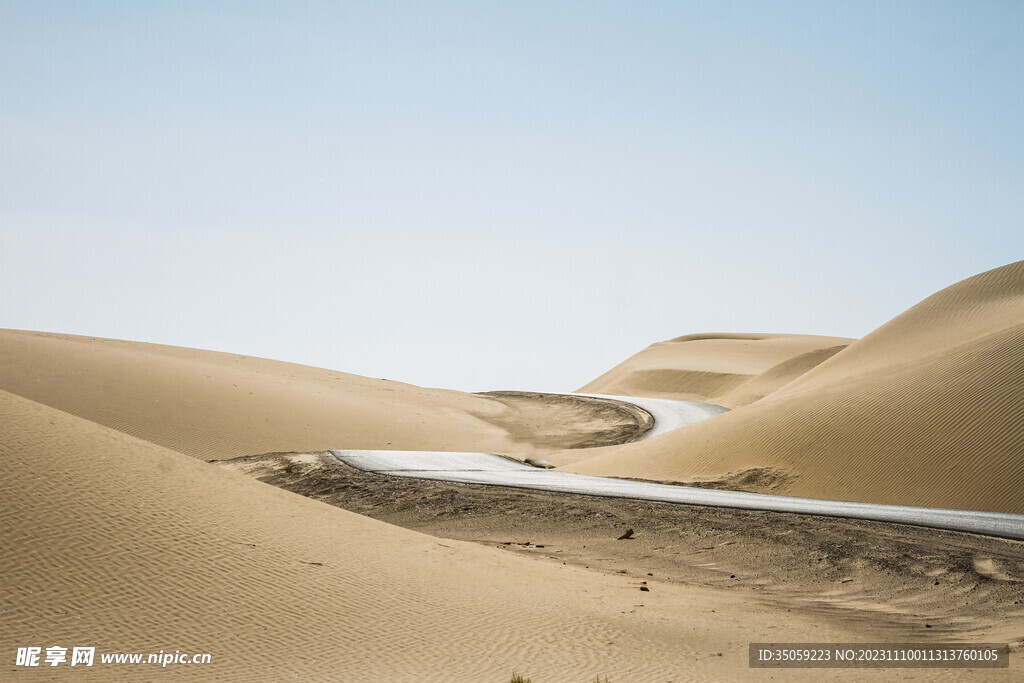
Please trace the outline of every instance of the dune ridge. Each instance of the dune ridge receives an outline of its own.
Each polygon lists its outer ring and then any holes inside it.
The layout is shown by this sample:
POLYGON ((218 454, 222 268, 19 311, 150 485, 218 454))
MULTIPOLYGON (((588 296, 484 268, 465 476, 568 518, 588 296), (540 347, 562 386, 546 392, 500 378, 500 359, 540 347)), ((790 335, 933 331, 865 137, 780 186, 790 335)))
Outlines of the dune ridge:
POLYGON ((870 502, 1024 513, 1024 261, 977 275, 940 291, 754 403, 648 441, 595 450, 593 456, 564 468, 581 473, 679 481, 723 478, 756 468, 775 468, 791 477, 773 492, 790 495, 870 502))

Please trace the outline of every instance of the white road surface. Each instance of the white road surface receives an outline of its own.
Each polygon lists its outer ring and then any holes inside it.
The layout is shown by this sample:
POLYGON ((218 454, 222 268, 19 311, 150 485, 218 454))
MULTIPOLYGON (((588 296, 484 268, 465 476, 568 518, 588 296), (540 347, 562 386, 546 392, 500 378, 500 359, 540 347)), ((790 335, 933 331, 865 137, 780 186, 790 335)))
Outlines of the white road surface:
MULTIPOLYGON (((710 506, 846 517, 954 530, 1024 540, 1024 514, 887 505, 792 497, 681 486, 584 475, 536 468, 505 457, 485 453, 465 452, 356 450, 333 450, 333 454, 343 463, 361 470, 390 475, 475 484, 493 485, 580 494, 710 506)), ((720 406, 703 403, 614 396, 599 396, 632 403, 650 412, 655 419, 655 426, 642 438, 649 438, 728 410, 720 406)))
POLYGON ((579 393, 581 394, 564 394, 568 396, 585 396, 608 399, 630 403, 648 412, 654 419, 654 426, 638 440, 648 439, 712 416, 729 411, 725 407, 709 403, 638 397, 629 397, 609 395, 579 393))

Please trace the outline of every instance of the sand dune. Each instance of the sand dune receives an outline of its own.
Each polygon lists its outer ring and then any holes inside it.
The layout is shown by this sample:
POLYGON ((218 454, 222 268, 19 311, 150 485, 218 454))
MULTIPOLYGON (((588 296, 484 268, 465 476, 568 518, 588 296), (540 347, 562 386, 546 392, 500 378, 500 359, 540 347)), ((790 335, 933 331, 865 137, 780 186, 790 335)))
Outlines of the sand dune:
MULTIPOLYGON (((159 650, 212 653, 212 665, 180 665, 161 672, 107 665, 45 672, 90 679, 179 677, 204 680, 507 681, 513 667, 543 680, 590 680, 599 673, 617 680, 729 680, 746 673, 745 642, 768 637, 779 616, 740 597, 669 584, 641 594, 637 578, 581 569, 512 555, 478 545, 438 539, 379 522, 293 494, 11 394, 0 391, 0 479, 3 604, 0 613, 0 647, 10 655, 18 645, 94 645, 100 651, 155 652, 159 650)), ((786 635, 805 639, 850 637, 811 618, 790 618, 786 635)), ((15 672, 12 654, 2 670, 15 672)))
POLYGON ((615 430, 634 418, 605 408, 581 432, 581 406, 545 404, 543 413, 525 408, 507 397, 493 397, 415 386, 254 357, 128 341, 0 329, 0 388, 182 453, 207 460, 278 451, 315 450, 341 447, 491 452, 526 457, 593 440, 592 433, 615 430))
POLYGON ((1024 261, 968 278, 932 296, 759 401, 675 432, 644 442, 594 451, 594 456, 566 468, 577 472, 677 481, 723 478, 754 468, 771 468, 788 479, 775 493, 882 503, 1024 512, 1024 261))
POLYGON ((783 386, 840 351, 854 340, 844 338, 803 335, 761 334, 724 334, 689 335, 651 345, 580 389, 581 392, 636 396, 646 396, 710 402, 728 407, 735 407, 753 402, 783 386))

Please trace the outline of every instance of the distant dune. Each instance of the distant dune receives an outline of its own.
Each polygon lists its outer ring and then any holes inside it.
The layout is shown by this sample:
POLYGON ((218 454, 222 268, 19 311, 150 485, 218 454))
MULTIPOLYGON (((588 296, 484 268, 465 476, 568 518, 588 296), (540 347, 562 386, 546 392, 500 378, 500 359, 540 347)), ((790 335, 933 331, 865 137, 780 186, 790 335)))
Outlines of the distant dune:
MULTIPOLYGON (((1024 513, 1024 262, 1018 262, 962 281, 934 295, 754 403, 652 440, 592 451, 594 456, 565 468, 583 473, 679 481, 728 478, 753 469, 768 468, 784 473, 785 484, 772 492, 803 496, 884 503, 977 509, 1024 513)), ((658 385, 653 375, 647 385, 658 385)))
POLYGON ((723 333, 719 334, 694 334, 651 345, 580 389, 580 392, 620 395, 657 397, 710 402, 729 407, 749 404, 785 385, 842 350, 854 340, 845 338, 804 335, 723 333))

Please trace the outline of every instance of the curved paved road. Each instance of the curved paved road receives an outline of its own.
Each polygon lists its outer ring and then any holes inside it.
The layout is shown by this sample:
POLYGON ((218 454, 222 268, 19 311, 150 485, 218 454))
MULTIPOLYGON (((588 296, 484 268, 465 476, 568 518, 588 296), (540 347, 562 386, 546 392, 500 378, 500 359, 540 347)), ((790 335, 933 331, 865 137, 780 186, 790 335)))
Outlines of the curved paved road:
MULTIPOLYGON (((535 468, 505 457, 485 453, 463 452, 354 450, 333 450, 333 454, 342 462, 358 469, 390 475, 477 484, 495 485, 582 494, 688 504, 846 517, 947 529, 1024 540, 1024 518, 1023 514, 888 505, 804 498, 700 488, 592 476, 535 468)), ((648 438, 725 411, 723 407, 701 403, 615 396, 599 396, 634 404, 650 412, 655 418, 655 425, 643 438, 648 438)))
POLYGON ((679 428, 700 420, 728 411, 725 407, 708 403, 640 397, 631 397, 611 395, 580 393, 562 394, 568 396, 584 396, 608 399, 632 404, 648 412, 654 419, 654 426, 637 440, 647 439, 679 428))

